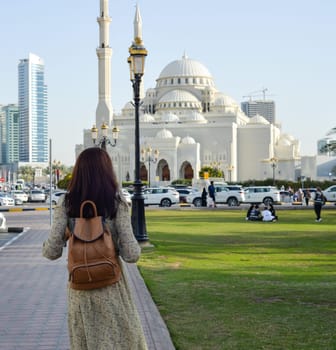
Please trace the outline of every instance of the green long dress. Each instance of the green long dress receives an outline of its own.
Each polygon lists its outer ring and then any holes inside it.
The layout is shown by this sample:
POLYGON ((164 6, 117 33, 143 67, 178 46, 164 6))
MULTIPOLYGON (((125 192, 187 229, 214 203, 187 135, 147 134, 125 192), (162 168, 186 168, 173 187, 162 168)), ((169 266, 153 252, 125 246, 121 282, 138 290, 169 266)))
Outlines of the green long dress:
MULTIPOLYGON (((68 324, 71 350, 146 350, 147 346, 139 318, 126 277, 122 259, 127 262, 136 262, 139 258, 141 250, 133 234, 131 225, 128 205, 123 200, 118 205, 117 216, 112 220, 107 220, 114 239, 118 246, 122 271, 122 279, 117 283, 107 287, 91 290, 75 290, 68 287, 68 324)), ((48 239, 44 242, 42 250, 43 256, 52 260, 61 257, 65 241, 64 235, 68 219, 65 208, 63 195, 54 210, 53 224, 48 239)))

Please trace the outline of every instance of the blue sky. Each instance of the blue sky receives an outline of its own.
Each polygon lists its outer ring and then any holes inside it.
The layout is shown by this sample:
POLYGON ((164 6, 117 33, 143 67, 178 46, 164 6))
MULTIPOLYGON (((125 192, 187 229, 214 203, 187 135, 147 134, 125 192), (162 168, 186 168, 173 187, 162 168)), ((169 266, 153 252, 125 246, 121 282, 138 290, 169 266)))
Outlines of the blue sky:
MULTIPOLYGON (((250 92, 268 88, 266 97, 275 99, 277 121, 281 122, 283 132, 290 134, 301 141, 301 155, 316 155, 316 141, 324 136, 335 125, 336 59, 336 0, 285 0, 281 1, 259 0, 237 0, 233 1, 217 0, 172 0, 168 1, 142 0, 138 1, 143 21, 143 39, 149 54, 146 64, 145 89, 155 86, 155 80, 166 65, 172 61, 181 58, 184 52, 191 58, 202 62, 213 75, 217 89, 232 97, 240 103, 250 92)), ((94 122, 98 96, 97 72, 98 68, 96 49, 98 45, 99 29, 96 19, 99 13, 99 0, 60 0, 56 1, 34 0, 1 1, 0 35, 2 46, 0 58, 0 104, 17 103, 17 66, 20 59, 28 57, 29 52, 39 55, 45 61, 49 100, 49 134, 53 141, 53 158, 69 165, 73 164, 75 144, 83 143, 83 129, 90 128, 94 122)), ((112 61, 112 105, 117 112, 133 97, 127 64, 128 50, 133 38, 133 22, 136 2, 127 0, 110 0, 110 15, 112 19, 110 34, 110 44, 113 50, 112 61)))

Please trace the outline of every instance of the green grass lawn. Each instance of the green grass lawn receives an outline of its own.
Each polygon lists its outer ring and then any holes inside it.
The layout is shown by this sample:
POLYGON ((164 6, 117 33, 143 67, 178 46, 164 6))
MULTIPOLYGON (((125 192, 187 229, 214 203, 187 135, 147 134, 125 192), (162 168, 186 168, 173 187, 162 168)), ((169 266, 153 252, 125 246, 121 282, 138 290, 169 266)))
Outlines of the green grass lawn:
POLYGON ((259 349, 299 350, 320 350, 336 349, 336 210, 322 210, 323 222, 315 224, 313 210, 289 210, 277 211, 281 219, 276 223, 245 222, 245 211, 229 210, 147 210, 146 215, 148 235, 155 249, 143 254, 138 264, 141 272, 157 306, 168 327, 177 350, 220 349, 250 350, 259 349))

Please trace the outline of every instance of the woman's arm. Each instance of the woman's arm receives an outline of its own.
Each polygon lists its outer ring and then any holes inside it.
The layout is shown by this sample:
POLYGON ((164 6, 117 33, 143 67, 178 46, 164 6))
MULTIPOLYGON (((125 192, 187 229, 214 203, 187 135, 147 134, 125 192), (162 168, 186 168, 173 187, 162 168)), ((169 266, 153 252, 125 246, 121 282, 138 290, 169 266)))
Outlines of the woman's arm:
POLYGON ((67 218, 66 211, 64 203, 65 196, 64 195, 59 198, 58 205, 54 208, 54 213, 53 221, 50 233, 48 238, 43 244, 42 252, 43 256, 51 260, 58 259, 62 254, 63 249, 65 245, 66 240, 65 236, 65 232, 67 224, 67 218))

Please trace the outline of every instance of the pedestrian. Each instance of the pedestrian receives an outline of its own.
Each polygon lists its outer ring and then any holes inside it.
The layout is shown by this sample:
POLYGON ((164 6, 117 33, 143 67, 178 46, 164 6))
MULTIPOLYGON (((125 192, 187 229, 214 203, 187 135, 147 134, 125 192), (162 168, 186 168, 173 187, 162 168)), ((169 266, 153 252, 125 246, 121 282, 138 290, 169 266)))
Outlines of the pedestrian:
POLYGON ((304 199, 307 207, 309 205, 309 201, 311 197, 310 191, 307 189, 304 191, 304 199))
POLYGON ((205 188, 203 188, 201 199, 202 203, 201 201, 201 206, 203 207, 207 207, 207 193, 205 188))
POLYGON ((212 200, 213 202, 213 206, 216 207, 218 206, 216 206, 215 191, 216 191, 215 188, 214 183, 215 182, 211 181, 209 186, 208 189, 209 196, 212 200))
POLYGON ((326 200, 325 196, 324 196, 320 187, 317 187, 314 200, 314 211, 316 215, 316 222, 320 222, 322 221, 321 214, 322 207, 324 204, 326 200))
MULTIPOLYGON (((121 277, 119 281, 106 287, 88 290, 78 290, 68 287, 68 323, 71 350, 84 350, 109 349, 128 350, 132 349, 146 350, 147 346, 137 311, 131 295, 124 268, 124 261, 135 263, 139 258, 141 249, 133 234, 129 212, 129 208, 119 189, 111 159, 106 151, 94 146, 83 151, 77 159, 68 188, 68 192, 60 198, 58 203, 54 210, 54 218, 48 239, 44 242, 42 251, 45 257, 52 260, 60 258, 66 242, 65 232, 69 220, 80 217, 80 206, 83 201, 90 200, 94 202, 97 208, 98 215, 105 218, 105 223, 109 228, 119 256, 118 260, 121 268, 121 277)), ((93 216, 92 210, 85 205, 83 215, 88 218, 93 216)))

